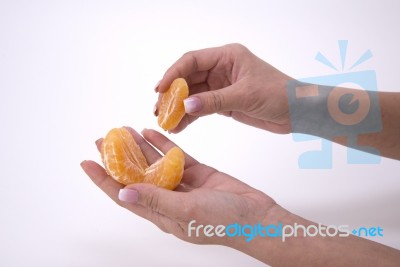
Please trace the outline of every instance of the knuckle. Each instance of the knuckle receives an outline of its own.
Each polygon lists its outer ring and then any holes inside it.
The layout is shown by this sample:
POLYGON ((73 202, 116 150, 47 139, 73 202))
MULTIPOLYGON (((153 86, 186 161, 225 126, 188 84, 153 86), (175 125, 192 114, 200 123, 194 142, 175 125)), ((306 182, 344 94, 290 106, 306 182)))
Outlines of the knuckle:
POLYGON ((193 72, 198 70, 198 64, 197 59, 195 55, 196 51, 189 51, 185 53, 184 53, 181 60, 189 62, 192 65, 190 66, 193 72))
POLYGON ((156 192, 156 190, 153 190, 148 196, 145 201, 145 205, 151 209, 152 210, 158 213, 160 208, 159 205, 159 196, 156 192))
POLYGON ((237 43, 232 43, 227 45, 226 46, 226 47, 235 51, 240 52, 246 51, 248 50, 243 44, 237 43))
POLYGON ((169 140, 160 147, 162 152, 165 154, 172 148, 175 146, 176 146, 176 144, 169 140))
POLYGON ((224 98, 222 94, 212 91, 211 92, 210 102, 209 104, 211 109, 216 111, 220 111, 221 110, 223 106, 224 98))
POLYGON ((182 58, 191 57, 194 51, 189 51, 185 52, 182 56, 182 58))

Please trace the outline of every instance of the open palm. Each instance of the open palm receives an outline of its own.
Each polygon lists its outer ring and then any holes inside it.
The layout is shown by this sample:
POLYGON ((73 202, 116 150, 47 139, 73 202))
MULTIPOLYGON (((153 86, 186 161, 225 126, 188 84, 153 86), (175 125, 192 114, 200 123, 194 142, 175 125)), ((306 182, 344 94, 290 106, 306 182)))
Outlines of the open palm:
MULTIPOLYGON (((235 222, 252 224, 264 221, 268 213, 277 206, 274 200, 263 193, 226 174, 200 163, 185 153, 185 169, 182 181, 175 191, 171 191, 148 184, 133 184, 124 188, 134 190, 139 193, 136 203, 121 202, 118 198, 119 191, 125 186, 109 177, 103 167, 92 161, 83 161, 82 167, 92 180, 98 186, 119 205, 152 222, 165 232, 171 233, 184 240, 195 243, 211 243, 226 244, 226 238, 216 237, 206 237, 202 235, 195 237, 188 237, 187 229, 189 221, 196 220, 196 224, 227 225, 235 222)), ((153 130, 143 130, 143 137, 132 129, 128 128, 141 149, 150 165, 162 156, 155 148, 164 153, 176 145, 161 134, 153 130)), ((98 149, 101 145, 101 138, 97 143, 98 149)))

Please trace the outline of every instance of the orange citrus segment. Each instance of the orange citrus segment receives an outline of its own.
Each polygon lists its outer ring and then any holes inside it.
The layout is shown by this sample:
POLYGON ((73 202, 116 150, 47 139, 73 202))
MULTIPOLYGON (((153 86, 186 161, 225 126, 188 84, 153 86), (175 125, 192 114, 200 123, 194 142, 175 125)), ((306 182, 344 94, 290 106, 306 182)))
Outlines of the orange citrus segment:
POLYGON ((169 189, 174 189, 180 182, 182 178, 184 169, 184 153, 179 147, 175 147, 169 150, 165 156, 154 163, 145 171, 144 180, 145 183, 151 183, 164 188, 169 189))
POLYGON ((140 148, 136 143, 132 136, 126 128, 115 128, 109 132, 103 141, 101 155, 102 153, 102 160, 109 175, 119 182, 126 185, 133 183, 142 182, 143 180, 145 170, 148 166, 145 158, 140 148))
POLYGON ((174 147, 165 155, 149 167, 145 157, 129 131, 124 128, 115 128, 108 133, 102 142, 101 155, 107 173, 117 181, 125 185, 144 182, 149 183, 172 190, 179 184, 182 178, 184 169, 184 153, 180 148, 174 147))
POLYGON ((179 123, 182 119, 185 114, 185 112, 183 100, 187 98, 189 94, 189 90, 186 81, 182 78, 176 78, 173 82, 168 90, 163 94, 159 103, 159 107, 158 124, 165 130, 170 130, 175 128, 179 123))

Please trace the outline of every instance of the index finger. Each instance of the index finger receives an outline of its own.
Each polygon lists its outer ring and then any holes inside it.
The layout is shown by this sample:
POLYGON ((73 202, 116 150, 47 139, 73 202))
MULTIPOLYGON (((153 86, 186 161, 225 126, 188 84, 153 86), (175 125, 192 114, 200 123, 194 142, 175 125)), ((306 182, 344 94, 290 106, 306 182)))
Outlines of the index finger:
MULTIPOLYGON (((202 75, 197 75, 197 77, 203 77, 204 80, 208 76, 203 73, 209 70, 216 66, 218 62, 221 58, 223 47, 215 47, 213 48, 208 48, 195 51, 191 51, 186 53, 179 59, 167 70, 159 84, 157 91, 161 93, 166 91, 172 83, 174 79, 179 78, 183 78, 188 79, 189 76, 196 73, 200 73, 202 75)), ((195 81, 196 84, 202 81, 195 81)))

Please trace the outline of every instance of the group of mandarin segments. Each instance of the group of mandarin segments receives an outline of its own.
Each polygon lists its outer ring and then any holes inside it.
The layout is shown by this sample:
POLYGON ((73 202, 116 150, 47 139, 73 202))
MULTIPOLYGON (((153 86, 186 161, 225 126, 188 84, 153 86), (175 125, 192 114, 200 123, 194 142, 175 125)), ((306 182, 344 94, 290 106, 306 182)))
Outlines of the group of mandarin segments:
MULTIPOLYGON (((171 190, 175 189, 179 184, 182 178, 184 169, 184 152, 178 147, 174 147, 167 152, 163 157, 149 166, 140 148, 135 141, 131 133, 125 128, 114 128, 107 134, 102 143, 101 154, 103 163, 108 174, 120 183, 126 185, 136 183, 150 183, 171 190)), ((161 97, 159 104, 158 124, 165 130, 171 130, 177 126, 185 114, 183 100, 188 97, 189 90, 186 82, 182 77, 174 80, 170 87, 161 97)))

